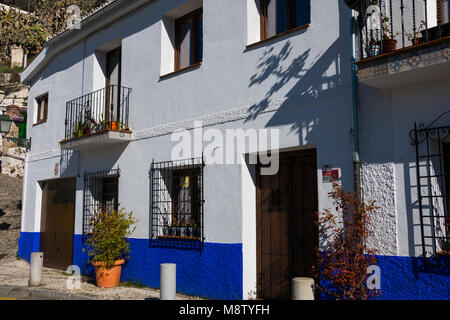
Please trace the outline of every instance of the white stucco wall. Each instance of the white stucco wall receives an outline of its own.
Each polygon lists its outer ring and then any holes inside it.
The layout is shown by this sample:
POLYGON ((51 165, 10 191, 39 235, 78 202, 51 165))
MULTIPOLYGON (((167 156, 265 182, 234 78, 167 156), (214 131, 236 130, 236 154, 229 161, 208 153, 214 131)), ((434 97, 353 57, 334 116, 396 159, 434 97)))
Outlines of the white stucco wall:
MULTIPOLYGON (((397 243, 397 249, 398 255, 407 256, 418 256, 422 255, 420 222, 417 198, 416 161, 415 147, 411 143, 409 133, 414 127, 415 122, 427 125, 444 112, 449 110, 449 97, 448 88, 450 84, 450 78, 445 78, 432 81, 417 78, 416 84, 384 90, 376 89, 361 85, 360 101, 361 157, 364 161, 363 178, 365 199, 375 199, 382 208, 382 219, 376 218, 379 234, 374 240, 374 244, 379 245, 383 254, 395 254, 394 244, 397 243)), ((450 119, 443 117, 436 125, 449 125, 450 119)), ((410 77, 415 77, 413 72, 410 77)))
MULTIPOLYGON (((247 49, 255 30, 249 30, 249 18, 254 19, 254 15, 247 16, 249 2, 240 0, 219 1, 203 0, 204 24, 202 65, 198 68, 166 78, 159 77, 171 69, 163 64, 171 59, 169 49, 165 45, 162 17, 187 1, 180 0, 154 2, 79 42, 56 57, 32 83, 29 95, 29 108, 33 113, 36 96, 49 92, 49 115, 48 122, 34 126, 29 121, 29 133, 33 138, 33 146, 27 162, 22 231, 38 233, 40 226, 40 194, 38 181, 60 177, 77 177, 75 234, 82 233, 83 177, 84 171, 93 172, 120 167, 119 198, 120 205, 134 212, 139 222, 133 238, 148 239, 151 215, 149 170, 153 158, 155 162, 171 160, 171 150, 176 144, 171 138, 171 133, 183 128, 192 129, 194 120, 201 120, 207 128, 214 128, 223 133, 228 129, 279 129, 281 150, 317 147, 319 211, 331 207, 328 195, 332 184, 322 182, 321 169, 325 164, 340 169, 343 187, 350 191, 352 187, 352 149, 350 131, 352 126, 350 60, 349 10, 342 1, 314 0, 311 5, 311 27, 247 49), (130 102, 130 126, 133 133, 131 143, 77 152, 61 152, 58 143, 64 136, 65 102, 101 88, 104 77, 102 66, 104 49, 119 43, 122 47, 122 85, 133 89, 130 102), (54 176, 55 164, 59 164, 60 171, 54 176)), ((206 165, 204 173, 204 224, 206 241, 217 243, 243 243, 244 263, 244 297, 254 291, 256 278, 255 258, 256 254, 255 205, 254 183, 246 165, 206 165)))

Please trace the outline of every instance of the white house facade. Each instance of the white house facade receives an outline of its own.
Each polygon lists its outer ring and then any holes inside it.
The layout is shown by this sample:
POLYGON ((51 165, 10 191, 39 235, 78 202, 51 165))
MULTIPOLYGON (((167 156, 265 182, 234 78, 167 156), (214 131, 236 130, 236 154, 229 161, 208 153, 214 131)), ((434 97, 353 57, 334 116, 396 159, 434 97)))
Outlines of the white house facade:
MULTIPOLYGON (((63 269, 77 264, 85 274, 92 274, 84 242, 89 233, 89 219, 95 210, 124 208, 138 219, 130 244, 130 256, 122 272, 122 279, 158 288, 160 263, 177 263, 177 291, 216 299, 290 298, 290 280, 297 276, 310 276, 317 242, 313 213, 332 206, 328 196, 334 180, 350 191, 360 182, 363 198, 377 200, 380 207, 373 244, 379 251, 380 279, 385 298, 449 298, 450 274, 420 265, 424 238, 433 259, 449 239, 442 221, 447 216, 445 194, 441 194, 438 222, 442 232, 428 239, 425 199, 418 209, 415 185, 416 150, 409 135, 416 122, 430 123, 448 108, 449 62, 444 53, 450 42, 444 36, 417 47, 414 52, 441 52, 436 66, 415 66, 417 70, 398 70, 398 74, 381 74, 379 65, 402 55, 391 53, 366 56, 358 47, 372 54, 363 44, 365 28, 357 29, 358 13, 368 9, 356 1, 300 0, 140 0, 132 1, 114 0, 82 20, 81 24, 52 38, 21 75, 23 82, 30 85, 28 101, 28 133, 32 138, 32 147, 26 158, 19 256, 29 260, 31 252, 44 251, 44 265, 63 269), (274 164, 278 170, 264 175, 274 164)), ((434 189, 443 190, 430 174, 423 173, 434 189)), ((390 7, 383 1, 380 11, 390 7)), ((417 15, 430 15, 423 9, 417 15)))

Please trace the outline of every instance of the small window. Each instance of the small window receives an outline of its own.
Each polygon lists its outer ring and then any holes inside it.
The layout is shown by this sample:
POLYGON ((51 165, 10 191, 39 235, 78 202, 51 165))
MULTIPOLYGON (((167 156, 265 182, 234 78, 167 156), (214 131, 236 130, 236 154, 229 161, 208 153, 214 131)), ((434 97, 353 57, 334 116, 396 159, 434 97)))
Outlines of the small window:
POLYGON ((175 71, 180 70, 199 63, 202 61, 203 31, 202 10, 201 8, 180 18, 175 21, 175 71))
POLYGON ((310 0, 260 0, 260 6, 259 6, 261 22, 261 40, 264 40, 293 29, 306 25, 310 23, 310 0))
POLYGON ((154 163, 152 165, 152 238, 158 240, 167 240, 202 241, 203 211, 203 161, 200 157, 199 159, 191 159, 186 161, 154 163))
POLYGON ((37 116, 36 123, 39 123, 47 121, 48 107, 48 94, 46 94, 41 96, 36 99, 37 105, 37 116))

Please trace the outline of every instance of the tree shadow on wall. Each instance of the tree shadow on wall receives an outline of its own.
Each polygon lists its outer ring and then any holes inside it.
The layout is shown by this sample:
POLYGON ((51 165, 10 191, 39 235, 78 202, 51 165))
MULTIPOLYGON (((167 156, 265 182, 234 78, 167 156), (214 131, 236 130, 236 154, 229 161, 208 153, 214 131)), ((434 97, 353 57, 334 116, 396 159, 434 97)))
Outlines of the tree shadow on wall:
MULTIPOLYGON (((341 131, 339 136, 346 135, 346 143, 351 144, 351 138, 349 132, 351 125, 351 47, 349 27, 350 11, 343 3, 339 2, 339 35, 324 51, 314 52, 313 46, 303 45, 303 51, 299 52, 299 45, 290 39, 280 48, 276 49, 277 40, 265 49, 256 66, 256 72, 250 77, 248 87, 259 86, 263 88, 265 84, 272 83, 268 88, 263 99, 251 106, 245 122, 253 121, 261 114, 273 112, 265 127, 289 126, 291 133, 297 134, 301 145, 319 139, 319 127, 330 128, 341 131), (340 123, 344 125, 336 126, 336 123, 340 123), (345 132, 341 129, 345 128, 345 132)), ((306 32, 314 32, 314 30, 306 30, 306 32)))

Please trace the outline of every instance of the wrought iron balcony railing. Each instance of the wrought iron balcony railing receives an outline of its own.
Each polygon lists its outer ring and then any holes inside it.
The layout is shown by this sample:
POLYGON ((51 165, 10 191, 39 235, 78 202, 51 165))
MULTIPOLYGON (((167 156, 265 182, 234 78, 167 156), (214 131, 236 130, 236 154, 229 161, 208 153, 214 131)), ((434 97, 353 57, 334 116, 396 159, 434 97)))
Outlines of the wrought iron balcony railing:
POLYGON ((129 112, 129 97, 132 89, 115 85, 111 85, 104 88, 67 102, 66 106, 65 133, 64 141, 70 140, 89 135, 109 130, 118 131, 130 131, 128 126, 129 112))
POLYGON ((353 9, 359 12, 358 19, 359 59, 362 59, 392 52, 404 48, 422 44, 450 36, 450 26, 449 19, 450 13, 449 4, 450 0, 346 0, 346 3, 353 9))

